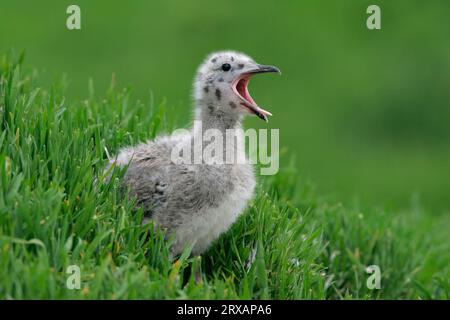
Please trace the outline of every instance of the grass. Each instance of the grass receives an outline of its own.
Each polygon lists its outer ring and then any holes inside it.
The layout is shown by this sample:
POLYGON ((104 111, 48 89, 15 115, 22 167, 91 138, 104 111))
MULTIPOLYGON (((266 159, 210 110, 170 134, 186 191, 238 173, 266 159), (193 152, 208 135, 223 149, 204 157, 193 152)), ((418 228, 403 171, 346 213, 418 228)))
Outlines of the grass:
POLYGON ((447 237, 448 219, 430 216, 417 202, 407 210, 394 212, 388 208, 348 207, 328 201, 311 186, 300 182, 294 165, 282 168, 277 176, 260 178, 255 199, 235 225, 201 257, 189 257, 189 247, 181 257, 171 258, 163 233, 140 225, 142 213, 133 211, 133 202, 119 196, 120 172, 108 183, 100 183, 95 190, 93 182, 104 167, 108 152, 113 155, 120 147, 142 141, 174 127, 164 104, 158 106, 132 98, 131 89, 117 89, 113 81, 103 98, 96 94, 91 82, 89 97, 76 103, 66 103, 65 94, 67 79, 61 79, 47 89, 41 88, 36 73, 23 69, 21 57, 14 62, 5 57, 0 62, 0 297, 4 299, 155 299, 187 298, 196 299, 405 299, 448 299, 450 294, 450 252, 447 237), (366 266, 378 264, 382 271, 381 290, 368 290, 366 266), (69 290, 66 286, 69 265, 79 265, 82 281, 81 290, 69 290), (194 275, 201 272, 201 281, 195 281, 194 275))

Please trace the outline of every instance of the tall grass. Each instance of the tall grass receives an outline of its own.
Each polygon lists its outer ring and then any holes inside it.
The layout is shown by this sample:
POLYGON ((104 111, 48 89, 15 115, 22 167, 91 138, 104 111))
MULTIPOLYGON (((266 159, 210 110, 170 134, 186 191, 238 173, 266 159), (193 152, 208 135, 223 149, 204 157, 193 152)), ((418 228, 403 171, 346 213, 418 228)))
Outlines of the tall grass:
POLYGON ((101 173, 108 155, 114 153, 120 147, 148 139, 174 126, 165 105, 156 105, 133 99, 130 89, 117 89, 113 82, 104 97, 97 96, 91 81, 88 99, 68 105, 65 98, 66 79, 62 79, 49 88, 40 88, 36 72, 23 70, 22 57, 13 60, 3 56, 0 66, 0 297, 7 299, 34 299, 41 298, 64 299, 165 299, 174 298, 213 299, 244 298, 248 299, 411 298, 449 298, 448 245, 442 244, 435 251, 438 241, 430 235, 432 227, 425 226, 426 216, 421 210, 394 213, 368 209, 357 210, 326 202, 307 185, 297 183, 295 168, 286 166, 277 176, 260 179, 256 197, 238 222, 201 257, 190 257, 189 248, 179 257, 171 257, 163 233, 141 225, 142 212, 134 209, 133 201, 119 195, 119 182, 122 172, 115 173, 109 182, 101 182, 101 173), (366 285, 365 266, 378 264, 382 272, 382 286, 380 290, 369 290, 366 285), (67 269, 71 264, 81 268, 82 285, 80 291, 67 289, 67 269), (441 255, 437 263, 429 259, 430 254, 441 255))

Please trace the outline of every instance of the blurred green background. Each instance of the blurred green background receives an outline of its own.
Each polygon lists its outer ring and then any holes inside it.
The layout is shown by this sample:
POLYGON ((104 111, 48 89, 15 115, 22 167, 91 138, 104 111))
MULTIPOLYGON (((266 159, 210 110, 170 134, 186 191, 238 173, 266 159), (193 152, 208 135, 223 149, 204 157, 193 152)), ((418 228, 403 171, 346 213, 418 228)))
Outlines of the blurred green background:
POLYGON ((94 79, 96 94, 106 92, 114 72, 119 86, 132 86, 137 98, 148 100, 152 93, 157 104, 164 100, 173 112, 179 125, 184 126, 189 121, 191 84, 197 66, 209 52, 222 49, 233 49, 247 53, 260 63, 278 65, 283 72, 283 77, 268 76, 260 77, 251 82, 252 95, 260 105, 266 106, 274 115, 267 125, 256 118, 246 120, 246 127, 280 128, 280 144, 286 151, 281 158, 285 164, 295 154, 295 164, 304 183, 311 182, 322 193, 343 202, 406 208, 418 202, 437 215, 450 213, 450 6, 447 0, 425 2, 416 0, 376 1, 353 0, 341 1, 255 1, 216 1, 132 0, 121 2, 84 0, 68 1, 48 1, 0 0, 0 53, 25 50, 27 66, 35 68, 47 85, 65 73, 70 82, 66 98, 72 101, 88 96, 88 78, 94 79), (366 8, 371 4, 378 4, 382 11, 382 30, 372 32, 366 28, 366 8), (70 3, 81 6, 82 30, 66 30, 66 8, 70 3))

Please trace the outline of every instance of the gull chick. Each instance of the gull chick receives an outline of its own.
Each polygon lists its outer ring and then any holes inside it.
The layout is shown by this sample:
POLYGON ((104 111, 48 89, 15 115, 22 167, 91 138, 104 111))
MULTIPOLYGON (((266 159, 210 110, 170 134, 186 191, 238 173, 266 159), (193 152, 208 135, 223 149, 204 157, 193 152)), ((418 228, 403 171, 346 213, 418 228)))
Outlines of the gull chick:
MULTIPOLYGON (((122 183, 129 189, 130 196, 136 198, 138 205, 144 207, 144 223, 149 219, 166 231, 168 236, 173 235, 174 239, 171 249, 173 254, 180 254, 186 245, 192 245, 192 254, 202 254, 215 239, 232 225, 243 211, 254 192, 255 178, 251 164, 247 161, 236 163, 211 164, 206 162, 181 164, 173 162, 173 149, 193 145, 196 138, 206 147, 202 134, 206 129, 214 129, 225 137, 227 130, 235 130, 237 144, 233 152, 245 152, 243 133, 241 129, 242 118, 246 115, 255 115, 266 121, 270 113, 257 105, 250 95, 247 86, 251 77, 256 74, 272 72, 280 73, 278 68, 257 63, 247 55, 232 51, 211 53, 200 66, 197 72, 194 83, 194 120, 201 121, 201 131, 194 126, 186 133, 158 137, 153 141, 122 149, 110 165, 127 166, 122 183)), ((191 152, 194 160, 196 148, 186 148, 191 152)))

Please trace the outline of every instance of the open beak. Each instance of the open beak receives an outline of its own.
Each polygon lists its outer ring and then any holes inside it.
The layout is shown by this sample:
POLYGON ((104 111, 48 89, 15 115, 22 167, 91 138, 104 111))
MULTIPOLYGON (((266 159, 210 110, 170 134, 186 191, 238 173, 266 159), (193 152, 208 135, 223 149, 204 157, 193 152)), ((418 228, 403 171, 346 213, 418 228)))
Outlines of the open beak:
POLYGON ((254 114, 263 120, 267 122, 268 120, 267 116, 272 114, 258 106, 251 96, 248 90, 248 84, 250 79, 254 74, 267 73, 276 73, 281 74, 281 72, 278 68, 274 66, 262 65, 256 65, 258 66, 254 69, 244 72, 235 79, 232 84, 232 88, 235 94, 242 100, 241 105, 245 107, 250 113, 254 114))

